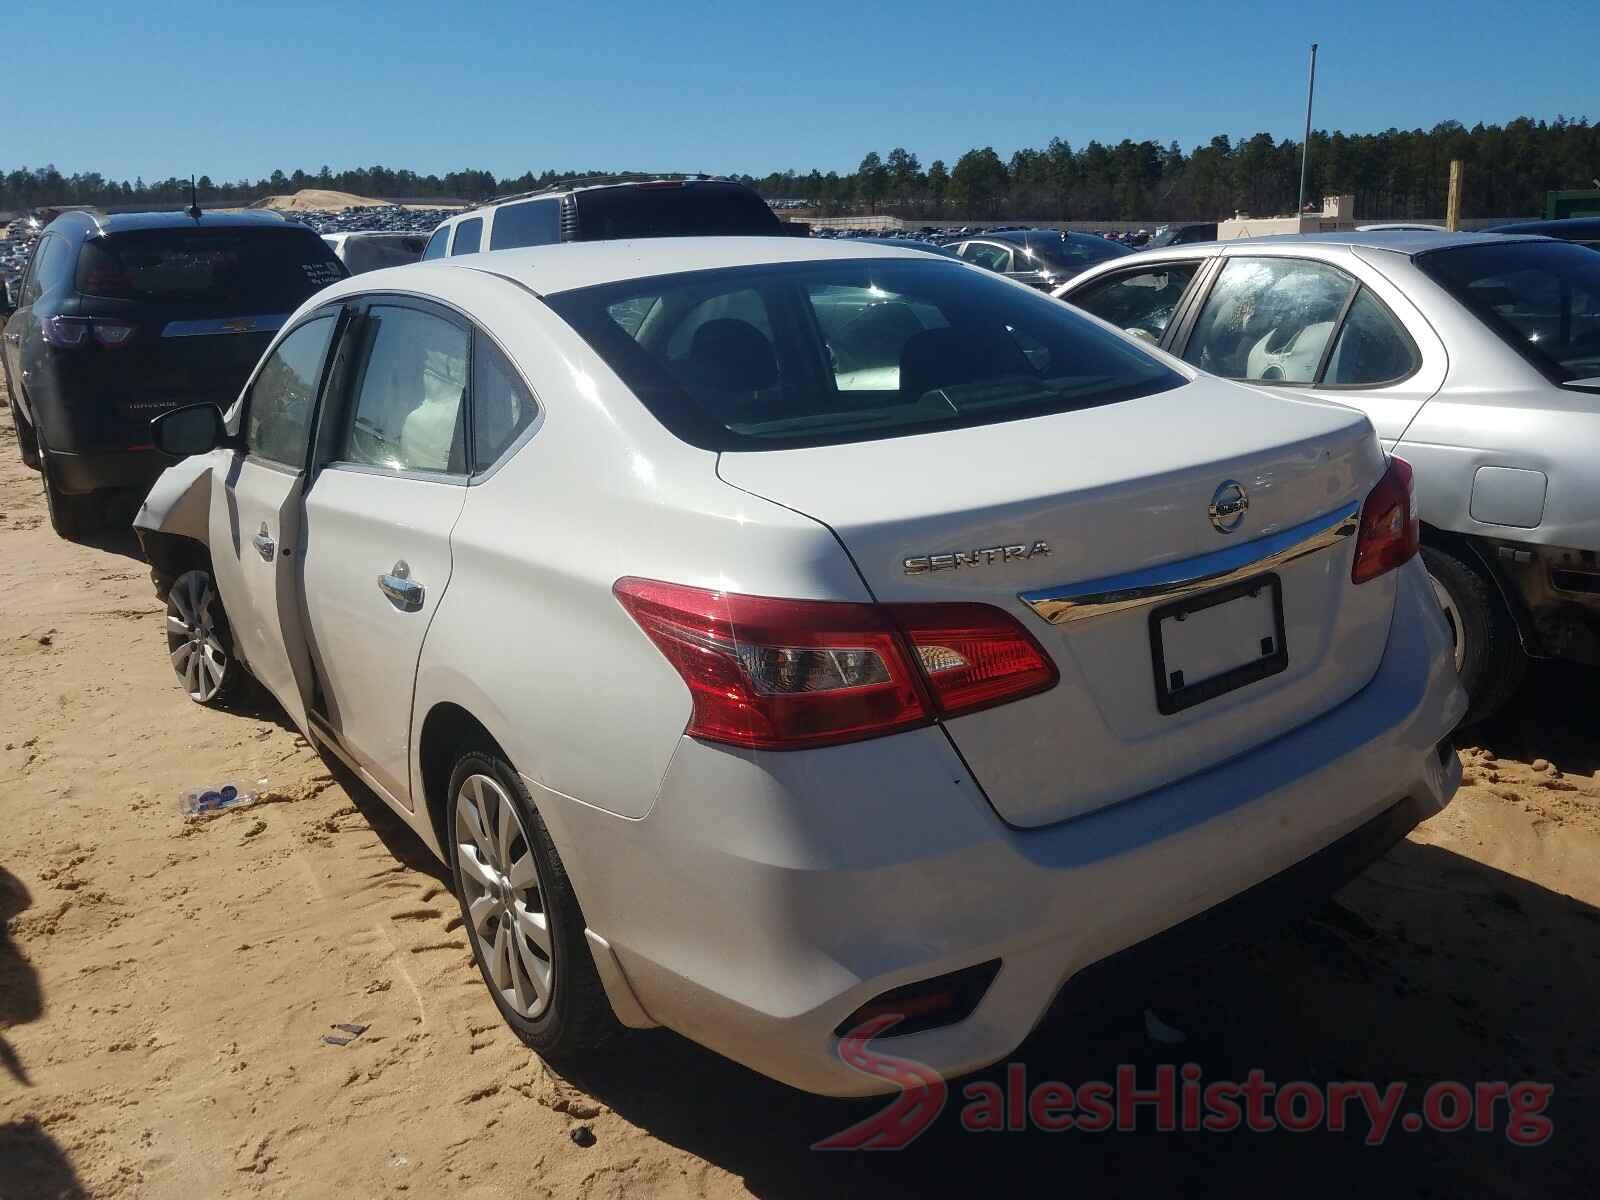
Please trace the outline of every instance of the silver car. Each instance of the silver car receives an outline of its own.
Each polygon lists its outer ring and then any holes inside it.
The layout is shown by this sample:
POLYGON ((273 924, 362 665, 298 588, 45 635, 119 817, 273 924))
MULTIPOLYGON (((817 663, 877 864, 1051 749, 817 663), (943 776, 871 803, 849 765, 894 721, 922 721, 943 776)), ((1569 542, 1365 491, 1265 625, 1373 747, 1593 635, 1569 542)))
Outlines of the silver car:
POLYGON ((1119 259, 1084 273, 1053 294, 1214 374, 1294 395, 1332 399, 1364 410, 1385 445, 1415 466, 1426 566, 1455 635, 1455 661, 1472 700, 1466 723, 1490 716, 1516 690, 1528 657, 1600 663, 1600 252, 1542 237, 1416 232, 1357 231, 1167 248, 1119 259))

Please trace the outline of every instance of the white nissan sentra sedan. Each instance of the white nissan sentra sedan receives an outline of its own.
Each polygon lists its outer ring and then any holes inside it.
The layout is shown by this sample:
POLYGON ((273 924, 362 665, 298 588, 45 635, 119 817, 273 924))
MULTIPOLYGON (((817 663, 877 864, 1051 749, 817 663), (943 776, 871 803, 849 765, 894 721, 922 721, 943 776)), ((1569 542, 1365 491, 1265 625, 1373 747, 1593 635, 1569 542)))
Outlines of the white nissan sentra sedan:
POLYGON ((614 1027, 664 1025, 795 1087, 844 1096, 896 1086, 843 1060, 844 1034, 865 1029, 947 1076, 1003 1058, 1048 1014, 1120 997, 1153 969, 1332 889, 1449 801, 1460 775, 1448 738, 1464 707, 1445 624, 1422 567, 1408 465, 1383 454, 1365 415, 1319 400, 1283 398, 1212 378, 1030 289, 955 261, 884 247, 779 238, 682 239, 561 245, 462 257, 360 275, 326 289, 290 318, 229 415, 198 406, 161 417, 154 437, 182 461, 157 482, 136 523, 168 598, 168 648, 184 688, 200 703, 224 697, 247 669, 309 737, 351 766, 450 867, 482 976, 506 1021, 536 1050, 569 1061, 614 1027))

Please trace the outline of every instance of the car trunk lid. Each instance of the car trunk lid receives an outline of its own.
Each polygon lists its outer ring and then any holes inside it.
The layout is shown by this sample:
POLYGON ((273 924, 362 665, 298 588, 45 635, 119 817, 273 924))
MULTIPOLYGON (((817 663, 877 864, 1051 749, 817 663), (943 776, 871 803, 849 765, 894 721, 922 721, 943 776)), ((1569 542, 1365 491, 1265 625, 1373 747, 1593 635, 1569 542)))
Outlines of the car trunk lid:
POLYGON ((1062 682, 1049 692, 947 721, 945 727, 1002 818, 1019 827, 1042 826, 1119 802, 1246 751, 1336 706, 1370 680, 1384 651, 1394 599, 1393 575, 1357 587, 1350 584, 1353 514, 1385 465, 1365 416, 1337 405, 1288 399, 1204 377, 1176 390, 1086 410, 965 429, 818 448, 721 455, 718 471, 726 482, 814 517, 832 527, 879 601, 979 601, 997 606, 1021 619, 1056 662, 1062 682), (1154 579, 1163 589, 1160 602, 1107 604, 1085 613, 1083 598, 1107 600, 1154 579), (1200 603, 1180 621, 1159 611, 1184 595, 1200 603), (1215 681, 1242 667, 1256 674, 1220 691, 1215 681), (1240 511, 1228 482, 1240 484, 1249 504, 1240 511), (1210 512, 1221 492, 1219 522, 1233 532, 1218 532, 1210 512), (1166 693, 1157 683, 1158 652, 1165 661, 1166 693), (1170 587, 1198 573, 1206 586, 1170 587), (1227 604, 1208 604, 1233 586, 1227 604))

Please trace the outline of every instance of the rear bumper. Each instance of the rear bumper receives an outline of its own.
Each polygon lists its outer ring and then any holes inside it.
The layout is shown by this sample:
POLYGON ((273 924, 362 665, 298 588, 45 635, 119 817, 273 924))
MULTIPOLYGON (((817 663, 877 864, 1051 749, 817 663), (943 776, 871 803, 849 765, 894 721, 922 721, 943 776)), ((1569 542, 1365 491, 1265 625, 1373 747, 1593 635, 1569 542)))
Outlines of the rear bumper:
POLYGON ((1475 546, 1497 579, 1517 621, 1525 649, 1532 655, 1600 667, 1600 564, 1594 551, 1481 538, 1475 546))
POLYGON ((102 489, 128 487, 147 489, 173 461, 154 449, 84 452, 63 451, 52 449, 50 453, 52 476, 61 490, 69 494, 84 494, 102 489))
POLYGON ((1448 653, 1448 635, 1419 561, 1403 569, 1387 650, 1375 678, 1357 695, 1308 724, 1232 761, 1112 807, 1042 829, 1018 830, 1001 823, 938 728, 813 753, 746 754, 685 739, 649 815, 629 822, 530 784, 572 875, 590 925, 608 941, 638 1003, 651 1018, 776 1079, 822 1094, 862 1095, 885 1091, 885 1082, 844 1065, 834 1031, 858 1007, 889 989, 997 959, 1000 971, 971 1015, 956 1024, 887 1040, 884 1049, 952 1077, 1008 1055, 1053 1008, 1093 1005, 1141 978, 1174 942, 1209 944, 1275 916, 1278 890, 1325 895, 1450 800, 1461 778, 1455 755, 1438 749, 1466 708, 1448 653))
MULTIPOLYGON (((1149 985, 1199 960, 1221 945, 1271 934, 1331 895, 1384 855, 1433 812, 1426 803, 1410 795, 1320 851, 1239 894, 1145 940, 1086 967, 1073 976, 1052 1005, 1046 1020, 1063 1020, 1106 1006, 1140 999, 1149 985)), ((1459 777, 1459 761, 1447 739, 1438 745, 1441 767, 1459 777)))

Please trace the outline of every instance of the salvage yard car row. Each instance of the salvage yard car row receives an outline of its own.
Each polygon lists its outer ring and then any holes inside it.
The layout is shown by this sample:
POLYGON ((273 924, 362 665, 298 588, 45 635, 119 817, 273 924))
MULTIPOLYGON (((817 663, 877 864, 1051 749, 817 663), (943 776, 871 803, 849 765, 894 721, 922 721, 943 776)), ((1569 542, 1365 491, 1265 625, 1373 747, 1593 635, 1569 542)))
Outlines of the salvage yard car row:
MULTIPOLYGON (((669 179, 517 196, 441 224, 419 263, 350 275, 310 232, 334 272, 283 313, 237 395, 166 408, 145 434, 167 458, 134 523, 167 603, 165 648, 188 695, 210 705, 254 681, 317 746, 346 763, 449 868, 481 975, 506 1022, 545 1056, 576 1062, 620 1027, 666 1026, 793 1086, 840 1096, 893 1089, 840 1054, 845 1037, 872 1035, 948 1076, 1003 1058, 1047 1015, 1105 1000, 1238 928, 1253 928, 1333 889, 1450 801, 1461 776, 1450 733, 1510 669, 1506 624, 1480 635, 1481 594, 1453 591, 1440 553, 1509 554, 1528 574, 1593 568, 1586 477, 1538 440, 1492 448, 1443 431, 1503 426, 1502 399, 1459 390, 1458 378, 1519 379, 1544 436, 1576 445, 1588 431, 1591 292, 1585 250, 1534 239, 1397 234, 1118 251, 1059 286, 1088 316, 1008 271, 976 270, 967 245, 1028 251, 1030 237, 969 236, 949 254, 854 239, 789 238, 717 181, 669 179), (1518 297, 1495 254, 1534 253, 1555 282, 1518 297), (1408 270, 1460 308, 1459 331, 1413 296, 1408 270), (1539 521, 1478 526, 1532 515, 1528 481, 1495 475, 1543 472, 1539 521), (1473 270, 1429 270, 1459 250, 1473 270)), ((111 359, 83 284, 73 301, 88 353, 111 359)), ((168 314, 136 335, 160 345, 192 314, 168 314)))

